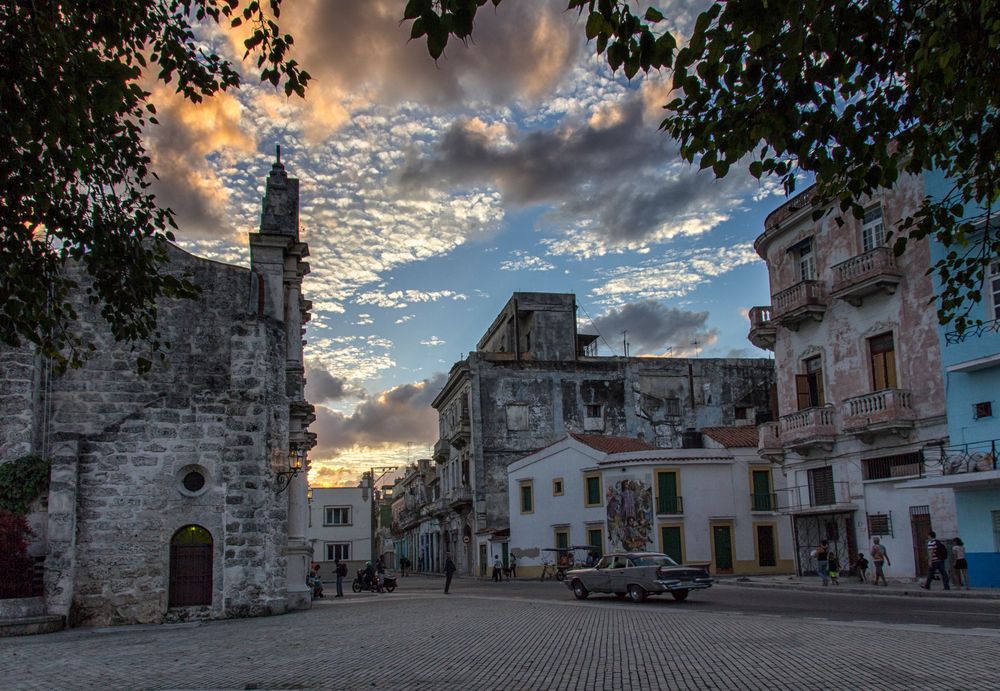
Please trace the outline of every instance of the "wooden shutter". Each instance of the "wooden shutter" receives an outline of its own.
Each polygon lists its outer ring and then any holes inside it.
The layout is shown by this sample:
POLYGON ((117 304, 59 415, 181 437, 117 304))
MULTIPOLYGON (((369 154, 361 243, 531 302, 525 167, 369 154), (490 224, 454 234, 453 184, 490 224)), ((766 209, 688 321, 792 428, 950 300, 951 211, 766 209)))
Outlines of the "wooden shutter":
POLYGON ((812 406, 811 401, 810 375, 798 374, 795 377, 797 404, 798 410, 803 410, 812 406))

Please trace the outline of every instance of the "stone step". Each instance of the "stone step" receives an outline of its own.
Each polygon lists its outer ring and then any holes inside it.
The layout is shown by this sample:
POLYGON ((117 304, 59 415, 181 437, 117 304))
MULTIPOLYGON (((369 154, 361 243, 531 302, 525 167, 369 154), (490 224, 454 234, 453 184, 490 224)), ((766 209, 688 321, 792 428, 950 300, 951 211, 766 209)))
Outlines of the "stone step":
POLYGON ((23 617, 8 619, 0 619, 0 637, 18 636, 50 633, 62 630, 64 626, 63 617, 54 615, 42 615, 44 616, 23 617))

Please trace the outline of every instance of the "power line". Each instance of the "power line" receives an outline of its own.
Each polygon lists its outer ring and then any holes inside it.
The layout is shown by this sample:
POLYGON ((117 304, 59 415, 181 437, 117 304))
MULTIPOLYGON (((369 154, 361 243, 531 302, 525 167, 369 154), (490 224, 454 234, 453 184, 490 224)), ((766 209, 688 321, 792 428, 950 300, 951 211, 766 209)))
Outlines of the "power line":
POLYGON ((617 355, 617 353, 600 331, 594 322, 593 318, 589 314, 584 306, 581 302, 577 301, 577 306, 582 309, 584 313, 597 333, 597 334, 605 343, 608 348, 612 353, 612 354, 617 355))

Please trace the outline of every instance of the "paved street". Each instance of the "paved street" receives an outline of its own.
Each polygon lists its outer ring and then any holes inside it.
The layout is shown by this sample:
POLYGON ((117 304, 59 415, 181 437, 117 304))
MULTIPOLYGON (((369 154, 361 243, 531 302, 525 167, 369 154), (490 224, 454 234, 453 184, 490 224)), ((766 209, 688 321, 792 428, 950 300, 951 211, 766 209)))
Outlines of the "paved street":
POLYGON ((657 597, 640 606, 602 597, 579 602, 559 583, 492 583, 460 579, 453 584, 453 595, 441 594, 442 579, 404 578, 393 595, 351 594, 342 600, 322 600, 310 611, 278 617, 182 625, 80 630, 0 641, 0 678, 5 689, 89 688, 267 688, 496 689, 714 688, 723 689, 931 688, 994 689, 1000 687, 1000 602, 844 595, 720 586, 681 603, 657 597), (914 612, 909 623, 896 623, 907 608, 914 612))

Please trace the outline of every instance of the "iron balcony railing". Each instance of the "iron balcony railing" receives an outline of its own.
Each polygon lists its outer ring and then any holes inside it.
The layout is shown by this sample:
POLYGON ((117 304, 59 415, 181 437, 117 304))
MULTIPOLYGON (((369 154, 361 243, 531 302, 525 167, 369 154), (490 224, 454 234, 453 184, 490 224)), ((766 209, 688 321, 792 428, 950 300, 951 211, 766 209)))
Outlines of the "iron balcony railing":
POLYGON ((960 343, 970 338, 977 338, 991 332, 1000 333, 1000 318, 975 324, 968 326, 961 332, 955 331, 947 332, 945 336, 947 344, 952 345, 960 343))
POLYGON ((770 493, 752 493, 750 496, 752 511, 776 511, 778 504, 776 493, 772 492, 770 493))
POLYGON ((934 459, 933 452, 928 452, 925 457, 927 466, 937 465, 937 468, 929 468, 929 471, 939 469, 942 475, 949 475, 973 472, 991 471, 1000 469, 998 462, 998 450, 1000 450, 1000 440, 989 440, 942 447, 938 459, 934 459))
POLYGON ((850 495, 848 481, 833 481, 833 482, 808 484, 781 489, 775 493, 781 496, 778 502, 779 510, 794 512, 812 508, 818 508, 850 502, 850 495))
POLYGON ((683 500, 681 496, 657 496, 657 514, 683 514, 683 500))

